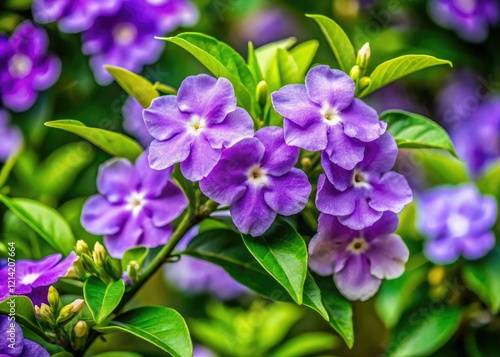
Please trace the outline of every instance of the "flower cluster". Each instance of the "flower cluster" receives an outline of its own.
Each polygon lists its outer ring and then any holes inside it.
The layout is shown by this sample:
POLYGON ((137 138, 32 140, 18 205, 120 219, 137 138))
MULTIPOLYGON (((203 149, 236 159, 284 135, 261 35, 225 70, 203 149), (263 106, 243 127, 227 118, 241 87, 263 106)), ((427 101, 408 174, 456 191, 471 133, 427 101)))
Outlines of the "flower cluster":
MULTIPOLYGON (((379 120, 377 112, 355 97, 355 82, 342 71, 331 69, 327 66, 317 66, 309 71, 304 85, 289 85, 272 94, 274 109, 284 117, 284 133, 286 144, 298 146, 310 151, 321 151, 321 163, 325 173, 320 175, 317 190, 316 205, 321 213, 319 232, 309 249, 312 258, 311 268, 320 274, 327 275, 334 274, 334 279, 339 290, 350 299, 367 299, 377 291, 382 278, 394 278, 402 274, 404 264, 408 257, 408 252, 400 238, 389 234, 395 231, 398 219, 394 213, 399 213, 412 199, 412 191, 404 177, 391 170, 395 163, 398 151, 395 141, 390 134, 385 132, 386 124, 379 120), (387 259, 399 262, 401 270, 390 267, 370 270, 369 266, 378 267, 367 258, 373 252, 387 255, 387 259), (323 249, 324 243, 334 241, 331 249, 323 249), (388 230, 379 233, 378 227, 383 223, 388 230), (392 244, 396 244, 399 249, 383 250, 392 244), (327 254, 321 259, 317 258, 317 254, 327 254), (393 224, 387 224, 386 220, 390 220, 393 224)), ((384 264, 384 259, 378 259, 377 253, 373 253, 378 264, 384 264)))
POLYGON ((64 32, 82 32, 82 51, 91 56, 90 65, 99 84, 109 84, 112 80, 111 75, 103 68, 104 64, 120 66, 136 72, 140 71, 144 65, 155 62, 161 54, 164 46, 163 42, 155 40, 153 36, 161 36, 181 25, 193 25, 198 19, 197 9, 187 0, 64 0, 60 1, 46 0, 34 0, 32 9, 35 20, 40 23, 58 22, 59 29, 64 32))
POLYGON ((0 144, 0 162, 4 162, 12 155, 19 150, 20 146, 21 148, 23 138, 20 130, 16 127, 9 125, 10 118, 8 112, 4 110, 0 109, 0 136, 2 140, 0 144))
POLYGON ((52 86, 59 76, 61 67, 60 61, 55 57, 47 54, 48 38, 44 30, 35 26, 29 21, 24 21, 15 29, 10 38, 0 35, 0 98, 6 108, 19 112, 29 109, 34 103, 38 95, 38 91, 44 90, 52 86))
POLYGON ((0 356, 5 357, 49 357, 50 355, 44 348, 37 343, 24 338, 22 330, 20 326, 8 316, 4 315, 0 315, 0 356))
POLYGON ((428 240, 425 246, 424 252, 429 259, 438 264, 448 264, 457 260, 461 255, 467 259, 472 260, 478 259, 486 255, 495 246, 495 236, 491 230, 497 218, 497 205, 495 199, 489 196, 482 196, 474 185, 470 184, 455 187, 445 186, 436 188, 423 194, 420 200, 420 215, 419 224, 421 232, 425 234, 428 240))

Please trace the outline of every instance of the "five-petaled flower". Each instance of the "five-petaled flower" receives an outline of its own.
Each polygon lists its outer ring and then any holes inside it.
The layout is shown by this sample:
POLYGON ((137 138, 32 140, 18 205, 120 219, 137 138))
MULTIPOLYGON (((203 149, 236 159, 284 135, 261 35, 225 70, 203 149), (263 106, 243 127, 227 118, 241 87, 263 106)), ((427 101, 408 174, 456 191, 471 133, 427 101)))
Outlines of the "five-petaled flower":
POLYGON ((126 159, 112 159, 100 166, 97 182, 99 194, 93 196, 88 199, 83 208, 81 220, 83 226, 89 233, 104 235, 104 242, 111 256, 121 258, 126 250, 137 246, 154 247, 164 244, 169 240, 172 232, 171 222, 181 214, 187 205, 187 200, 180 188, 171 179, 172 168, 167 168, 163 170, 154 170, 149 167, 147 160, 147 151, 137 159, 135 166, 126 159))
POLYGON ((334 282, 341 293, 350 300, 366 300, 373 296, 378 290, 382 279, 394 279, 402 275, 404 271, 404 266, 409 257, 409 251, 401 237, 393 233, 398 225, 397 215, 391 212, 386 212, 375 224, 362 230, 352 230, 340 223, 337 217, 326 214, 320 214, 318 226, 318 233, 314 236, 309 245, 309 267, 315 272, 324 276, 333 275, 334 282))
POLYGON ((209 75, 200 75, 187 77, 180 86, 177 96, 164 96, 154 99, 150 107, 144 111, 143 115, 147 128, 155 140, 151 144, 149 150, 149 160, 151 167, 158 170, 171 166, 179 161, 182 174, 191 181, 198 181, 207 176, 220 159, 223 148, 230 147, 242 139, 253 136, 253 121, 249 114, 243 109, 236 106, 237 102, 231 82, 224 78, 215 79, 209 75))
POLYGON ((300 149, 286 145, 283 136, 283 129, 276 127, 265 127, 255 133, 255 137, 242 140, 230 148, 224 150, 220 160, 208 176, 200 182, 200 190, 211 199, 223 205, 230 205, 230 212, 234 223, 240 232, 257 236, 261 235, 270 227, 278 214, 287 216, 295 214, 304 209, 311 191, 311 186, 304 172, 294 167, 298 159, 300 149))
POLYGON ((382 135, 386 129, 386 123, 379 120, 377 112, 359 99, 354 98, 355 92, 355 85, 352 79, 342 71, 332 69, 324 65, 311 68, 306 77, 305 85, 299 84, 287 85, 272 94, 272 100, 275 110, 284 117, 285 140, 287 144, 300 147, 310 151, 324 151, 332 162, 345 169, 350 170, 364 158, 365 143, 373 141, 382 135))

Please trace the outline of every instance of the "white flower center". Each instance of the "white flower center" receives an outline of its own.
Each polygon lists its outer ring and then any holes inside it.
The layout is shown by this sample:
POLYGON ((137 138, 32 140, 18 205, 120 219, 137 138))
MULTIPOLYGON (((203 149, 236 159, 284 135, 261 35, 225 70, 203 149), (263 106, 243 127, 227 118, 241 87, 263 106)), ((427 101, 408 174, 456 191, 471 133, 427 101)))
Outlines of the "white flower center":
POLYGON ((188 131, 193 135, 198 135, 202 132, 206 125, 206 120, 202 118, 201 118, 197 115, 193 115, 190 120, 188 124, 188 131))
POLYGON ((454 3, 457 8, 461 11, 466 14, 472 14, 475 10, 477 5, 477 1, 475 0, 454 0, 454 3))
POLYGON ((367 250, 369 246, 368 242, 363 238, 355 238, 347 247, 348 251, 349 251, 355 254, 360 254, 367 250))
POLYGON ((321 111, 322 117, 323 115, 323 120, 328 124, 332 126, 336 125, 341 123, 342 121, 341 116, 340 118, 339 113, 336 109, 329 107, 324 107, 321 111))
POLYGON ((353 176, 352 183, 354 187, 363 187, 367 188, 371 186, 370 185, 368 182, 368 175, 365 173, 358 171, 355 170, 353 176))
POLYGON ((17 53, 12 56, 9 62, 8 67, 9 73, 15 78, 23 78, 27 76, 31 72, 33 65, 32 60, 27 56, 23 54, 17 53))
POLYGON ((145 197, 145 193, 137 192, 133 192, 132 194, 128 196, 126 200, 127 204, 126 209, 127 209, 133 212, 133 214, 138 214, 142 209, 146 202, 145 197))
POLYGON ((455 237, 460 237, 468 233, 470 228, 470 224, 469 219, 465 216, 461 214, 455 213, 453 213, 447 218, 446 223, 451 234, 455 237))
POLYGON ((125 46, 130 44, 136 39, 138 32, 136 26, 130 23, 120 23, 114 27, 113 32, 112 30, 114 40, 117 44, 125 46))
POLYGON ((26 274, 21 280, 21 283, 24 285, 29 285, 36 281, 40 276, 40 274, 36 273, 26 274))
POLYGON ((253 166, 249 169, 247 173, 248 181, 252 186, 256 187, 260 187, 267 186, 269 183, 269 179, 267 175, 267 171, 266 170, 262 168, 258 164, 253 166))

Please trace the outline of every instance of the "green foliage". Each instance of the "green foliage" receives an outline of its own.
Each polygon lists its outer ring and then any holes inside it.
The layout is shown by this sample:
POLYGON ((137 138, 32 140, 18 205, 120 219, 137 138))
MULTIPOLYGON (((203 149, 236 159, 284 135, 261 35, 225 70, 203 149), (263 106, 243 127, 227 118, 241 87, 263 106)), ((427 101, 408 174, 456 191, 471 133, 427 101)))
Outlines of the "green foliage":
POLYGON ((4 186, 8 179, 11 172, 11 171, 16 163, 24 148, 20 148, 17 152, 10 156, 0 169, 0 189, 4 186))
POLYGON ((0 194, 0 199, 6 206, 29 226, 55 249, 60 252, 66 255, 71 252, 76 242, 69 225, 58 211, 53 208, 33 200, 24 198, 9 198, 0 194))
POLYGON ((131 261, 136 261, 139 265, 143 265, 142 264, 146 258, 149 252, 149 249, 145 247, 140 246, 127 250, 121 260, 121 266, 123 271, 125 271, 127 266, 131 261))
POLYGON ((9 315, 11 312, 11 307, 14 305, 16 322, 28 328, 47 341, 49 341, 48 337, 45 334, 40 327, 34 313, 34 307, 31 301, 28 297, 24 296, 12 296, 0 303, 0 314, 5 315, 9 315), (12 300, 16 301, 12 306, 8 303, 12 300))
POLYGON ((478 186, 480 190, 483 194, 489 194, 495 196, 498 202, 500 202, 500 184, 498 183, 498 179, 500 176, 500 163, 495 163, 488 168, 484 174, 478 181, 478 186))
POLYGON ((61 129, 78 135, 83 138, 92 143, 104 151, 113 156, 126 158, 133 162, 141 154, 143 150, 139 144, 134 140, 122 134, 98 128, 87 127, 81 122, 74 120, 59 120, 55 121, 46 122, 44 126, 61 129))
POLYGON ((323 332, 313 332, 309 333, 304 333, 294 338, 289 339, 281 346, 278 349, 271 353, 270 357, 297 357, 308 356, 322 352, 329 351, 338 346, 338 339, 331 334, 323 332))
POLYGON ((104 327, 94 327, 95 330, 105 334, 120 331, 132 334, 160 348, 175 357, 191 357, 193 353, 193 348, 186 323, 180 314, 174 310, 169 308, 157 306, 147 306, 133 309, 126 312, 118 316, 110 322, 108 326, 104 327))
POLYGON ((85 301, 93 317, 94 321, 98 324, 102 323, 114 310, 120 302, 125 290, 124 282, 122 279, 112 282, 108 285, 106 284, 100 279, 94 276, 92 276, 84 283, 83 290, 85 301))

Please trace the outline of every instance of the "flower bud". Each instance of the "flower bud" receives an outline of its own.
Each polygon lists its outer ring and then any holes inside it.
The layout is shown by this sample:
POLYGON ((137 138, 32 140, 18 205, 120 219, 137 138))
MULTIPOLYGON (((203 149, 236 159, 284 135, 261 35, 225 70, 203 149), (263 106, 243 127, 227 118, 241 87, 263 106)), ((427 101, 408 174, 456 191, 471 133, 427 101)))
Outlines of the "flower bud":
POLYGON ((134 283, 138 281, 139 277, 139 271, 140 267, 138 263, 135 261, 133 260, 129 262, 126 268, 126 274, 130 281, 134 283))
POLYGON ((268 94, 269 90, 268 89, 268 84, 263 80, 258 83, 256 90, 256 94, 258 102, 262 108, 263 107, 265 106, 268 100, 268 94))
POLYGON ((364 89, 369 87, 371 83, 371 79, 369 77, 365 76, 360 79, 358 83, 359 83, 359 91, 365 90, 364 89))
POLYGON ((56 321, 57 325, 63 324, 67 322, 73 318, 83 309, 84 305, 84 300, 80 299, 76 299, 73 303, 67 305, 62 308, 56 321))
POLYGON ((74 330, 74 332, 76 337, 81 338, 85 337, 88 333, 88 327, 86 322, 81 320, 75 325, 74 330))
POLYGON ((82 265, 85 271, 88 273, 99 276, 99 269, 96 265, 93 259, 89 256, 85 254, 84 254, 80 256, 82 259, 82 265))
POLYGON ((78 240, 76 244, 76 251, 78 255, 85 254, 89 255, 91 254, 88 246, 86 242, 82 240, 78 240))
POLYGON ((53 312, 57 315, 62 307, 62 303, 58 291, 52 286, 50 286, 49 289, 47 298, 51 308, 53 312))
POLYGON ((312 166, 312 162, 310 158, 308 157, 303 157, 300 162, 303 170, 309 170, 312 166))
POLYGON ((39 306, 35 306, 35 313, 38 319, 44 322, 51 323, 53 323, 54 316, 50 307, 43 303, 39 306))
MULTIPOLYGON (((87 272, 85 268, 81 257, 77 257, 73 264, 73 268, 76 274, 79 278, 81 281, 85 281, 87 278, 87 272)), ((68 275, 71 274, 71 267, 68 272, 68 275)))
POLYGON ((356 64, 359 65, 359 66, 361 70, 365 70, 368 66, 370 57, 371 56, 371 52, 369 43, 365 43, 362 47, 358 52, 356 60, 356 64))
POLYGON ((428 274, 428 281, 430 285, 436 286, 441 284, 445 278, 446 274, 446 272, 444 268, 440 266, 436 266, 431 269, 430 270, 428 274))
POLYGON ((96 242, 94 246, 94 250, 92 255, 94 261, 98 267, 103 268, 106 264, 107 259, 108 261, 108 254, 105 249, 103 245, 98 242, 96 242))
POLYGON ((359 65, 354 65, 350 71, 350 76, 353 81, 357 81, 359 79, 361 72, 359 65))

